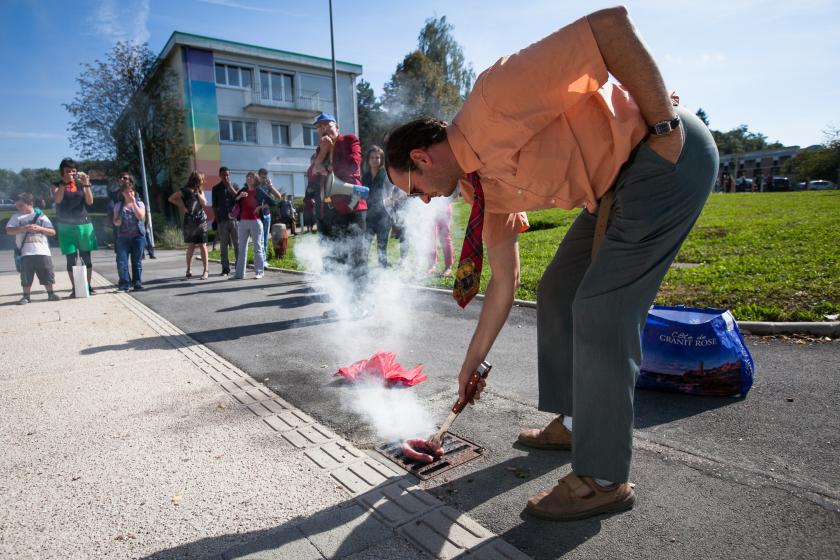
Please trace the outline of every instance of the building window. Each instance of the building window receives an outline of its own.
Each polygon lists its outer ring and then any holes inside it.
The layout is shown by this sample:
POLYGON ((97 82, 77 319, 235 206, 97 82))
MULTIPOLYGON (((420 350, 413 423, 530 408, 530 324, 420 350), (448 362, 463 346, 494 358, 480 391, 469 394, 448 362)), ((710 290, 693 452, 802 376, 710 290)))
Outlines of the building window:
POLYGON ((252 85, 253 70, 249 68, 216 63, 215 68, 216 84, 229 86, 246 88, 250 89, 252 85))
POLYGON ((290 138, 289 125, 285 124, 280 124, 272 123, 272 137, 274 145, 289 146, 290 144, 290 138))
POLYGON ((303 135, 304 145, 313 147, 319 145, 319 140, 316 128, 312 126, 308 126, 304 125, 303 130, 304 134, 303 135))
POLYGON ((261 70, 260 75, 261 96, 263 99, 284 102, 290 102, 294 101, 293 75, 284 73, 280 73, 261 70))
POLYGON ((219 119, 220 141, 240 143, 257 143, 256 122, 232 120, 226 119, 219 119))

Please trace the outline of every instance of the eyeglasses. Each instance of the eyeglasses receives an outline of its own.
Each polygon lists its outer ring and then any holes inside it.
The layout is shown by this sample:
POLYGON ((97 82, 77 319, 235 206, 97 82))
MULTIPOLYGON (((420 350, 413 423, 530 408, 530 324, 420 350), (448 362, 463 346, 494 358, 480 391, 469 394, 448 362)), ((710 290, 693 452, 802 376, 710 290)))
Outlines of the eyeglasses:
POLYGON ((409 164, 408 173, 408 177, 407 196, 411 198, 414 197, 421 197, 426 194, 420 191, 413 193, 411 191, 411 167, 409 164))

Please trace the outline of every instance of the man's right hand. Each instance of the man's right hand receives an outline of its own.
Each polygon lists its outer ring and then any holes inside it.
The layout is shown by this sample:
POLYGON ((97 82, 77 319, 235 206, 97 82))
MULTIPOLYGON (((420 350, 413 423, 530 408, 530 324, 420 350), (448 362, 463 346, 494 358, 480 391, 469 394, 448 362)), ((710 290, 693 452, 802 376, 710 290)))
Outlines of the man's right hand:
POLYGON ((320 138, 319 144, 320 148, 324 153, 328 153, 332 150, 334 143, 333 139, 326 135, 320 138))
POLYGON ((653 151, 671 163, 675 164, 679 158, 683 148, 684 142, 684 133, 682 125, 671 133, 665 136, 659 136, 651 135, 645 142, 653 151))

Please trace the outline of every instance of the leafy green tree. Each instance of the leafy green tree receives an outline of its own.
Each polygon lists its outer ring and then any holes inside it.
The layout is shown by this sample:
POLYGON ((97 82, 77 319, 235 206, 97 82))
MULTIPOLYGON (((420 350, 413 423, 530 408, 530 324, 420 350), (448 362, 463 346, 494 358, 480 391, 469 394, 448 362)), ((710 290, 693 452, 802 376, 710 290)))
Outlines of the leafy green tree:
POLYGON ((0 197, 5 198, 12 198, 14 194, 16 194, 20 180, 19 176, 15 171, 7 169, 0 169, 0 197))
POLYGON ((766 135, 754 132, 750 132, 747 125, 743 124, 727 132, 723 132, 715 130, 710 130, 716 142, 719 152, 723 154, 741 153, 769 149, 780 148, 784 146, 778 142, 768 143, 766 135))
POLYGON ((462 49, 452 36, 453 27, 443 17, 428 19, 418 37, 418 49, 408 54, 397 67, 390 81, 385 84, 382 104, 389 114, 402 120, 425 115, 449 120, 457 113, 472 84, 474 73, 470 65, 465 64, 462 49))
POLYGON ((838 166, 840 166, 840 158, 838 158, 838 149, 826 146, 819 146, 810 148, 800 151, 797 155, 786 162, 784 168, 785 172, 795 175, 802 180, 825 179, 837 182, 839 178, 838 175, 838 166))
POLYGON ((446 21, 446 15, 439 18, 433 18, 427 19, 418 39, 419 51, 440 68, 444 81, 449 84, 453 84, 457 88, 460 95, 464 98, 469 94, 475 74, 470 64, 465 63, 462 47, 454 40, 452 33, 454 27, 446 21))
POLYGON ((375 144, 382 146, 383 142, 383 137, 389 128, 390 121, 387 114, 382 108, 381 102, 377 99, 369 82, 361 79, 357 85, 357 103, 359 127, 359 136, 364 150, 375 144))
POLYGON ((703 108, 698 108, 697 113, 696 111, 696 116, 708 127, 710 123, 707 114, 703 108))
POLYGON ((49 202, 52 197, 51 188, 52 184, 60 180, 60 175, 57 169, 41 168, 24 168, 19 173, 19 180, 17 192, 30 192, 37 198, 43 198, 49 202))
POLYGON ((112 174, 126 168, 140 178, 140 164, 136 130, 141 129, 151 194, 158 207, 168 209, 162 198, 171 190, 171 183, 181 181, 179 175, 187 171, 190 149, 184 138, 185 116, 182 98, 177 87, 177 78, 172 70, 164 70, 154 73, 156 57, 146 44, 118 42, 106 56, 104 61, 96 60, 91 64, 85 63, 77 80, 79 88, 73 101, 65 106, 71 116, 69 130, 71 141, 82 158, 114 162, 106 170, 112 174))
POLYGON ((138 91, 147 75, 152 68, 156 57, 145 43, 140 45, 128 42, 118 42, 106 56, 105 60, 96 60, 92 63, 83 63, 77 81, 79 88, 72 102, 63 105, 71 115, 71 120, 68 130, 71 142, 81 158, 112 160, 117 156, 116 140, 112 133, 112 128, 136 91, 138 91))

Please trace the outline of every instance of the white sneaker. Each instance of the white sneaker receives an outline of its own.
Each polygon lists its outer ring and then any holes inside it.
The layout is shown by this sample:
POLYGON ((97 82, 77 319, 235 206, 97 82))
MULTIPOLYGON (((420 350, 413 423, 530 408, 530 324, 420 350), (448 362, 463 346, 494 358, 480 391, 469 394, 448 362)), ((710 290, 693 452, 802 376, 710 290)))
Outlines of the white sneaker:
POLYGON ((254 277, 255 280, 258 280, 263 278, 264 274, 265 273, 256 273, 254 277))

